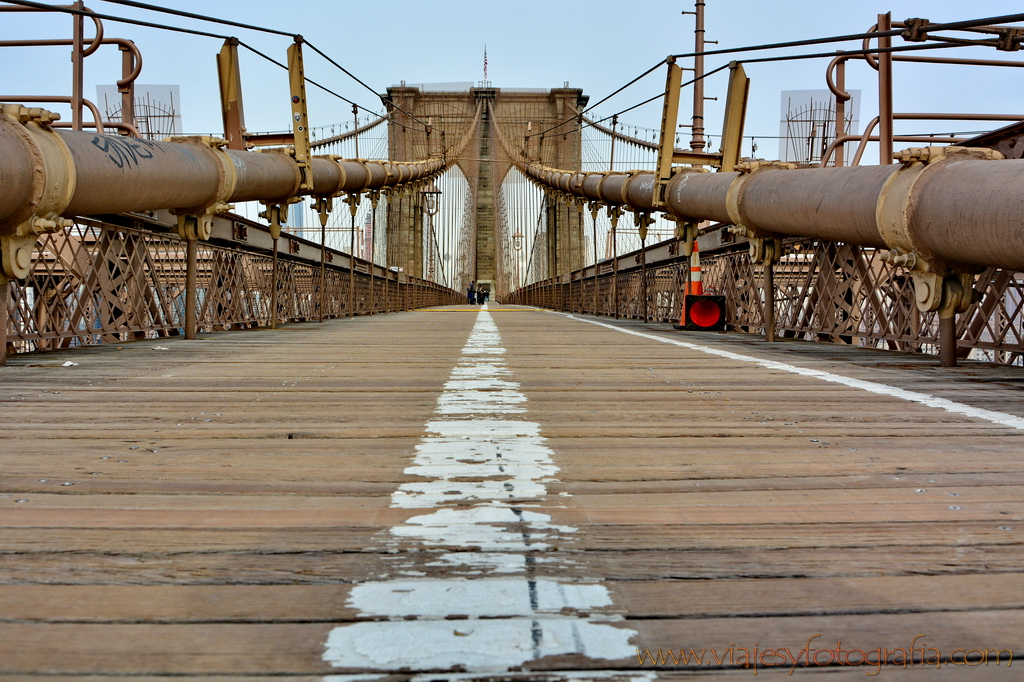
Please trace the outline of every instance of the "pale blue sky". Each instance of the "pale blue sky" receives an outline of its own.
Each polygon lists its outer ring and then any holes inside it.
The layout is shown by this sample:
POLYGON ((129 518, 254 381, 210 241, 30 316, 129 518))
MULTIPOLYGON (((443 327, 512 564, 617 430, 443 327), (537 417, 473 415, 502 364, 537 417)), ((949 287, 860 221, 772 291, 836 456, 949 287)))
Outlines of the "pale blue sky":
MULTIPOLYGON (((328 3, 315 1, 223 0, 219 2, 175 0, 164 5, 301 33, 380 92, 403 79, 410 83, 481 80, 484 43, 488 49, 490 81, 497 87, 560 87, 565 80, 597 100, 666 56, 692 50, 693 18, 679 14, 693 2, 511 2, 426 2, 328 3)), ((878 5, 830 0, 707 0, 707 37, 727 47, 866 31, 879 11, 892 10, 894 19, 922 16, 938 22, 1021 12, 1020 2, 994 0, 966 3, 949 0, 901 0, 878 5)), ((107 35, 133 38, 143 51, 146 63, 139 83, 181 84, 185 128, 190 132, 217 132, 220 128, 214 56, 221 46, 218 40, 108 23, 107 35)), ((896 110, 1024 113, 1023 71, 1005 69, 900 65, 896 67, 896 110)), ((749 65, 752 88, 747 134, 777 136, 780 90, 824 88, 825 59, 809 62, 749 65)), ((3 49, 0 94, 65 94, 71 89, 68 48, 3 49)), ((242 63, 248 129, 254 130, 284 129, 289 124, 286 74, 248 54, 242 63)), ((154 14, 97 0, 89 0, 95 11, 199 27, 215 33, 233 34, 283 61, 289 39, 154 14)), ((0 38, 70 37, 70 16, 3 14, 0 38)), ((307 75, 374 110, 380 101, 316 56, 307 54, 307 75)), ((115 47, 106 47, 87 61, 86 97, 95 97, 95 84, 114 82, 120 72, 120 56, 115 47)), ((350 119, 349 106, 309 88, 312 124, 319 125, 350 119)), ((849 68, 848 87, 863 89, 862 122, 876 114, 875 73, 860 62, 849 68)), ((664 85, 661 70, 597 111, 608 115, 657 93, 664 85)), ((623 117, 626 121, 655 128, 661 115, 656 104, 623 117)), ((955 53, 994 59, 1021 59, 1018 55, 968 47, 955 53)), ((717 132, 724 99, 708 103, 708 129, 717 132)), ((708 81, 708 96, 722 95, 726 78, 724 73, 708 81)), ((729 57, 708 57, 709 69, 728 61, 729 57)))

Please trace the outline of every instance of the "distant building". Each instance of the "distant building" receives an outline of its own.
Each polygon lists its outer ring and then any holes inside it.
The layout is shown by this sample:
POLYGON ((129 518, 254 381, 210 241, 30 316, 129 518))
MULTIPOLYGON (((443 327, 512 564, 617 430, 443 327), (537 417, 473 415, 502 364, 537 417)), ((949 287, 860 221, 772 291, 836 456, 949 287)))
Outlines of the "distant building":
MULTIPOLYGON (((180 85, 146 85, 136 84, 134 97, 135 105, 135 124, 142 136, 151 139, 160 139, 164 137, 183 134, 184 130, 182 123, 180 103, 180 85)), ((97 90, 97 104, 105 121, 122 121, 122 96, 115 85, 98 85, 97 90)))
MULTIPOLYGON (((795 90, 781 92, 781 103, 779 160, 807 164, 817 164, 829 146, 836 138, 836 103, 834 95, 828 90, 795 90)), ((859 126, 860 90, 852 90, 852 99, 845 103, 845 128, 841 134, 857 134, 859 126)))

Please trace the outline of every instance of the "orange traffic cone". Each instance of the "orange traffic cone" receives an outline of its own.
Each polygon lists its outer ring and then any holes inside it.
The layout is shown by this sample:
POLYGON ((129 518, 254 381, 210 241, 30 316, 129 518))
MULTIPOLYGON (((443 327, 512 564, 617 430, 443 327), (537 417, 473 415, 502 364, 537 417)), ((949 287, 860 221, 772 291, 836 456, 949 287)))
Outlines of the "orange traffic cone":
POLYGON ((690 260, 690 279, 686 293, 688 295, 703 295, 702 274, 698 243, 695 239, 690 260))
POLYGON ((724 331, 726 322, 725 317, 725 296, 708 296, 704 295, 699 251, 695 240, 693 251, 690 260, 690 279, 682 298, 680 323, 674 328, 689 331, 724 331))

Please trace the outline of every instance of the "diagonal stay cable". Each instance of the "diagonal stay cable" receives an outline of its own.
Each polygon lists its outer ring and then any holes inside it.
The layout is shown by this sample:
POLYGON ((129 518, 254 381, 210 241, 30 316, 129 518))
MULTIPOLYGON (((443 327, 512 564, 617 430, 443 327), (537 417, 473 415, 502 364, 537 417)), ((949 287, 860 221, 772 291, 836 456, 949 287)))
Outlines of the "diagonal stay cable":
MULTIPOLYGON (((590 111, 636 83, 655 71, 667 61, 663 59, 659 62, 628 82, 597 102, 591 105, 578 114, 581 115, 590 111)), ((554 125, 533 135, 543 135, 573 121, 575 117, 554 125)))
POLYGON ((610 99, 624 90, 637 82, 656 70, 664 64, 666 60, 663 59, 659 62, 619 88, 602 99, 586 108, 581 114, 592 110, 601 104, 610 99))
MULTIPOLYGON (((942 43, 938 44, 903 46, 896 46, 888 48, 875 48, 871 49, 808 54, 770 57, 742 60, 738 62, 742 64, 797 60, 819 58, 833 58, 839 56, 856 56, 892 52, 903 52, 951 48, 961 45, 942 43)), ((664 93, 660 93, 645 100, 613 114, 596 120, 586 119, 584 124, 580 126, 579 130, 596 126, 613 118, 629 112, 664 97, 664 93)), ((689 86, 704 78, 708 77, 729 68, 731 62, 723 65, 705 73, 702 77, 683 83, 681 87, 689 86)))
MULTIPOLYGON (((903 35, 903 28, 887 31, 878 31, 863 33, 749 46, 734 48, 726 48, 708 51, 671 55, 674 59, 702 56, 717 55, 793 47, 885 37, 891 37, 903 35)), ((1010 23, 1024 21, 1024 14, 1012 14, 965 21, 928 25, 928 31, 961 29, 1000 23, 1010 23)), ((666 60, 662 61, 604 98, 579 113, 581 114, 591 111, 597 106, 629 87, 664 64, 666 60)), ((536 134, 544 134, 569 123, 571 121, 564 121, 536 134)), ((804 57, 793 57, 797 59, 804 57)), ((628 111, 635 107, 623 111, 628 111)))
MULTIPOLYGON (((791 55, 739 60, 739 64, 763 63, 820 58, 830 58, 846 56, 860 56, 868 54, 874 54, 894 52, 904 52, 941 49, 961 46, 954 44, 941 43, 937 44, 901 46, 895 46, 888 48, 872 48, 863 50, 839 51, 797 55, 791 55)), ((612 115, 593 121, 587 121, 580 129, 590 127, 650 103, 664 96, 664 92, 659 94, 612 115)), ((683 83, 681 87, 689 86, 704 78, 711 76, 729 67, 730 63, 723 65, 705 73, 702 77, 683 83)))
MULTIPOLYGON (((320 89, 365 112, 376 115, 376 112, 366 108, 341 95, 311 79, 306 76, 305 81, 320 89)), ((250 51, 273 64, 287 71, 289 66, 264 53, 241 40, 238 40, 238 45, 250 51)))
MULTIPOLYGON (((133 0, 102 0, 110 3, 179 16, 187 18, 289 37, 306 44, 307 46, 364 88, 379 97, 379 93, 366 83, 299 34, 231 20, 154 5, 133 0)), ((430 127, 427 123, 419 119, 412 114, 392 103, 391 106, 423 126, 425 130, 430 127)), ((307 79, 311 83, 317 85, 313 80, 307 79)), ((348 99, 341 97, 345 101, 351 103, 348 99)), ((255 52, 251 46, 245 46, 255 52)), ((328 90, 332 94, 338 95, 328 90)), ((365 111, 370 111, 361 107, 365 111)))
MULTIPOLYGON (((899 29, 885 32, 872 32, 786 42, 717 50, 698 53, 689 53, 674 55, 669 58, 678 59, 704 55, 728 54, 741 52, 783 48, 837 42, 841 42, 871 38, 902 35, 903 30, 899 29)), ((667 62, 666 58, 599 101, 579 113, 583 114, 589 112, 604 102, 613 97, 651 73, 667 62)), ((564 121, 537 134, 544 134, 569 122, 564 121)))
MULTIPOLYGON (((334 60, 314 45, 308 41, 304 40, 305 44, 331 64, 340 70, 365 88, 379 97, 379 93, 334 60)), ((424 126, 424 130, 429 130, 431 126, 404 109, 391 102, 390 106, 408 117, 424 126)))

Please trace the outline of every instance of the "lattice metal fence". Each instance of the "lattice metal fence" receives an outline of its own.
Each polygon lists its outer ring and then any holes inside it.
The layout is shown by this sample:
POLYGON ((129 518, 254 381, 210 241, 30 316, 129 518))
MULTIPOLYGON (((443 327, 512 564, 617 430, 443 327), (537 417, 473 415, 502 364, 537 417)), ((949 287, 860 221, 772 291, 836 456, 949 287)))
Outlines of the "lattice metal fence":
MULTIPOLYGON (((775 299, 777 332, 784 337, 937 354, 938 314, 919 312, 916 306, 912 284, 906 271, 883 262, 878 251, 828 241, 793 240, 786 243, 786 254, 775 268, 775 299)), ((579 272, 531 285, 505 298, 509 302, 563 310, 668 322, 679 321, 685 270, 681 263, 647 265, 645 273, 634 265, 633 253, 619 259, 631 267, 612 276, 609 263, 599 263, 595 298, 593 270, 583 278, 579 272)), ((978 300, 957 318, 958 355, 1004 364, 1024 365, 1024 274, 989 268, 977 276, 974 287, 979 293, 978 300)), ((724 294, 732 330, 747 333, 764 333, 764 269, 752 262, 747 252, 708 257, 702 262, 705 293, 724 294)))
MULTIPOLYGON (((183 335, 186 285, 186 243, 173 235, 106 224, 90 220, 79 220, 69 229, 42 237, 36 246, 34 271, 23 281, 7 284, 7 352, 16 353, 183 335)), ((458 294, 437 284, 388 271, 384 278, 367 263, 356 261, 354 278, 348 270, 328 264, 321 275, 320 264, 283 256, 279 258, 277 289, 277 322, 295 322, 347 315, 351 299, 353 314, 372 314, 454 303, 462 299, 458 294), (349 297, 350 279, 355 285, 349 297)), ((198 245, 196 293, 199 331, 210 332, 266 326, 270 323, 273 282, 273 258, 266 253, 204 243, 198 245)))

